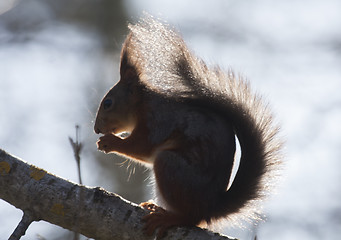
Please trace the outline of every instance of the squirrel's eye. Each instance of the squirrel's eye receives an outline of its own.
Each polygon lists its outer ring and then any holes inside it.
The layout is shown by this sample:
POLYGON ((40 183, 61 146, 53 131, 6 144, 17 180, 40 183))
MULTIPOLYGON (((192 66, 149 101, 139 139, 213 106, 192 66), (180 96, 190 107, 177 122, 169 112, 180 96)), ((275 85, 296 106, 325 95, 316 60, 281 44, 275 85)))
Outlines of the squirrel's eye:
POLYGON ((112 100, 110 99, 105 99, 103 103, 103 106, 105 110, 111 107, 112 103, 112 100))

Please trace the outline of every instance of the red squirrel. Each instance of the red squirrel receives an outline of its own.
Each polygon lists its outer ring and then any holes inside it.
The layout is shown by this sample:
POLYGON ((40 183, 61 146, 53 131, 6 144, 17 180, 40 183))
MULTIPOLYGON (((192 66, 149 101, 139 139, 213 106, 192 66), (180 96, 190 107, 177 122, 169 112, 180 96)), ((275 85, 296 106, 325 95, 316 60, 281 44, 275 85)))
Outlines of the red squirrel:
POLYGON ((150 214, 144 217, 146 233, 151 234, 157 229, 159 238, 169 228, 175 226, 197 226, 202 223, 207 223, 224 218, 235 220, 257 219, 259 211, 258 201, 264 198, 281 161, 281 141, 278 135, 278 126, 274 123, 271 111, 259 96, 251 91, 248 83, 240 77, 236 77, 232 71, 224 72, 218 67, 209 67, 189 50, 184 41, 178 33, 166 24, 148 16, 137 23, 129 26, 130 31, 122 47, 120 69, 120 80, 104 97, 98 109, 94 129, 97 134, 104 134, 97 143, 98 149, 107 153, 113 152, 152 166, 155 177, 155 187, 160 206, 147 202, 141 205, 150 210, 150 214), (236 176, 231 184, 231 172, 235 162, 236 142, 235 135, 241 145, 241 157, 236 176), (119 134, 129 132, 128 136, 124 138, 119 134))

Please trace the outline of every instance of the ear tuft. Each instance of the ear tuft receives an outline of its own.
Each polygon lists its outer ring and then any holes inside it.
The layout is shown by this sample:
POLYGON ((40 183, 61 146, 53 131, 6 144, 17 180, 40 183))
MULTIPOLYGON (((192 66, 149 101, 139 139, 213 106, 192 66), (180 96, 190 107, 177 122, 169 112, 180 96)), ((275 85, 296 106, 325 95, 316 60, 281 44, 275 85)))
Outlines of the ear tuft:
POLYGON ((130 50, 129 43, 131 36, 131 34, 129 34, 122 48, 121 55, 120 71, 121 81, 128 82, 137 82, 139 79, 139 75, 138 73, 136 64, 132 62, 129 50, 130 50))

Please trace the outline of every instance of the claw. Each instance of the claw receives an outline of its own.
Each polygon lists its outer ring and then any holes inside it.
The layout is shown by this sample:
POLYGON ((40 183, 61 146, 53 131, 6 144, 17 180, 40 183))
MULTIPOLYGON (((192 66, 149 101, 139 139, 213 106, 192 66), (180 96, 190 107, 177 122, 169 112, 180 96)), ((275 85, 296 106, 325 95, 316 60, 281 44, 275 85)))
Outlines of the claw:
POLYGON ((149 202, 144 202, 140 204, 140 206, 147 210, 154 212, 155 212, 157 208, 162 208, 156 205, 156 204, 151 201, 147 201, 149 202))

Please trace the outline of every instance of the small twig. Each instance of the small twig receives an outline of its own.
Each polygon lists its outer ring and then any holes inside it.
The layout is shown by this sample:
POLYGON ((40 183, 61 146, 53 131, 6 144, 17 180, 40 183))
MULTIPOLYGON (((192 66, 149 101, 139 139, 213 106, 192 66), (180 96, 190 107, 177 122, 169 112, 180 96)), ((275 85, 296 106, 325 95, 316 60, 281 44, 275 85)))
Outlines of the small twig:
POLYGON ((33 215, 26 211, 25 211, 23 216, 21 220, 16 228, 12 234, 9 238, 9 240, 18 240, 23 236, 24 236, 26 231, 31 223, 35 220, 33 216, 33 215))
POLYGON ((79 125, 77 125, 75 126, 76 130, 76 139, 75 143, 71 137, 69 137, 69 140, 74 152, 74 156, 77 164, 79 180, 79 183, 82 184, 81 174, 80 165, 80 152, 83 146, 82 145, 79 141, 79 129, 80 129, 79 125))

